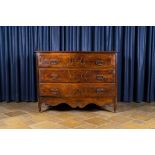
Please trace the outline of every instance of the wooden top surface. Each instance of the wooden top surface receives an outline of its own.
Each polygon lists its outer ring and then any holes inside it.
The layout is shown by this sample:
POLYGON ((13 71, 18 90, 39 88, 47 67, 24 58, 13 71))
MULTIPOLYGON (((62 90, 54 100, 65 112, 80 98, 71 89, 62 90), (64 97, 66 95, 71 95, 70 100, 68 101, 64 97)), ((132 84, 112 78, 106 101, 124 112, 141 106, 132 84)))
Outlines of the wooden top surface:
POLYGON ((111 51, 35 51, 35 53, 91 53, 89 54, 94 53, 100 53, 98 54, 105 53, 117 53, 119 52, 111 51))

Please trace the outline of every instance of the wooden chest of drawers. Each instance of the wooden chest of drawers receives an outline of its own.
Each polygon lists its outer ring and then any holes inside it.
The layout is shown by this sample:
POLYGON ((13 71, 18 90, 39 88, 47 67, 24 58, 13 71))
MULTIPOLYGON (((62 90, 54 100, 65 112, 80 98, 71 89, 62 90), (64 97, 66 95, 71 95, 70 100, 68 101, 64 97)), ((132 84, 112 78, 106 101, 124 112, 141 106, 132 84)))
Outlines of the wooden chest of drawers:
POLYGON ((41 112, 41 106, 44 102, 44 104, 48 104, 53 106, 57 105, 61 103, 66 103, 73 107, 79 107, 81 108, 85 106, 90 103, 93 103, 102 106, 106 104, 113 104, 114 110, 116 112, 117 98, 117 87, 116 70, 117 66, 116 59, 116 52, 105 52, 107 51, 99 52, 72 52, 50 51, 46 52, 40 51, 42 52, 36 52, 37 62, 38 99, 38 107, 41 112))

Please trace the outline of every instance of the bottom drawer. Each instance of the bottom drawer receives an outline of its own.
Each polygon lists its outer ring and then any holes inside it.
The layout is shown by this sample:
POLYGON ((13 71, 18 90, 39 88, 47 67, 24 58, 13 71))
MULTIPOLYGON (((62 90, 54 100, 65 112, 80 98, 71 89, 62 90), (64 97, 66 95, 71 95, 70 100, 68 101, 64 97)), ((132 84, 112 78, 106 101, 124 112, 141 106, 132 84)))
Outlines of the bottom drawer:
POLYGON ((115 92, 116 86, 115 82, 114 84, 106 83, 108 84, 98 83, 83 83, 85 84, 79 83, 81 84, 73 83, 61 83, 54 84, 56 83, 49 84, 45 84, 43 83, 39 85, 40 87, 40 96, 44 96, 59 97, 105 97, 116 96, 115 92))
POLYGON ((102 106, 108 104, 114 104, 116 102, 116 98, 114 97, 98 98, 61 98, 45 97, 40 97, 39 102, 42 103, 50 105, 55 106, 62 103, 65 103, 69 105, 73 108, 79 107, 82 108, 89 104, 95 104, 99 106, 102 106))

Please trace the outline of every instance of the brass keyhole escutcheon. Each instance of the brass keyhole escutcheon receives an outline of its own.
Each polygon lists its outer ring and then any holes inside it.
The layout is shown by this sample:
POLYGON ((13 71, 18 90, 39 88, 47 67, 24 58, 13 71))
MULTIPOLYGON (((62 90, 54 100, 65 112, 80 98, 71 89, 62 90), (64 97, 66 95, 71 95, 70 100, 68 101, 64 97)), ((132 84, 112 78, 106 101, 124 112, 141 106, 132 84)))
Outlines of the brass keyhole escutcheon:
POLYGON ((105 79, 104 75, 100 74, 102 75, 96 75, 96 79, 100 81, 104 80, 105 79))

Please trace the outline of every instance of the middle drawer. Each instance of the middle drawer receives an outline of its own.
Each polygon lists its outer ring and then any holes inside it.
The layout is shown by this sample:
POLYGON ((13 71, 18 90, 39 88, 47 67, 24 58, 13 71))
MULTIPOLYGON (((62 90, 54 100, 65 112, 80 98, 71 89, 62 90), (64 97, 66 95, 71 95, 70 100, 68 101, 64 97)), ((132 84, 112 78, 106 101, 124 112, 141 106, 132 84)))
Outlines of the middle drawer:
POLYGON ((101 82, 114 83, 115 81, 115 70, 113 69, 102 69, 104 70, 98 69, 79 69, 46 69, 42 68, 40 69, 39 70, 39 82, 42 83, 56 83, 61 82, 66 83, 70 82, 70 83, 82 82, 80 83, 85 82, 96 83, 101 82))

